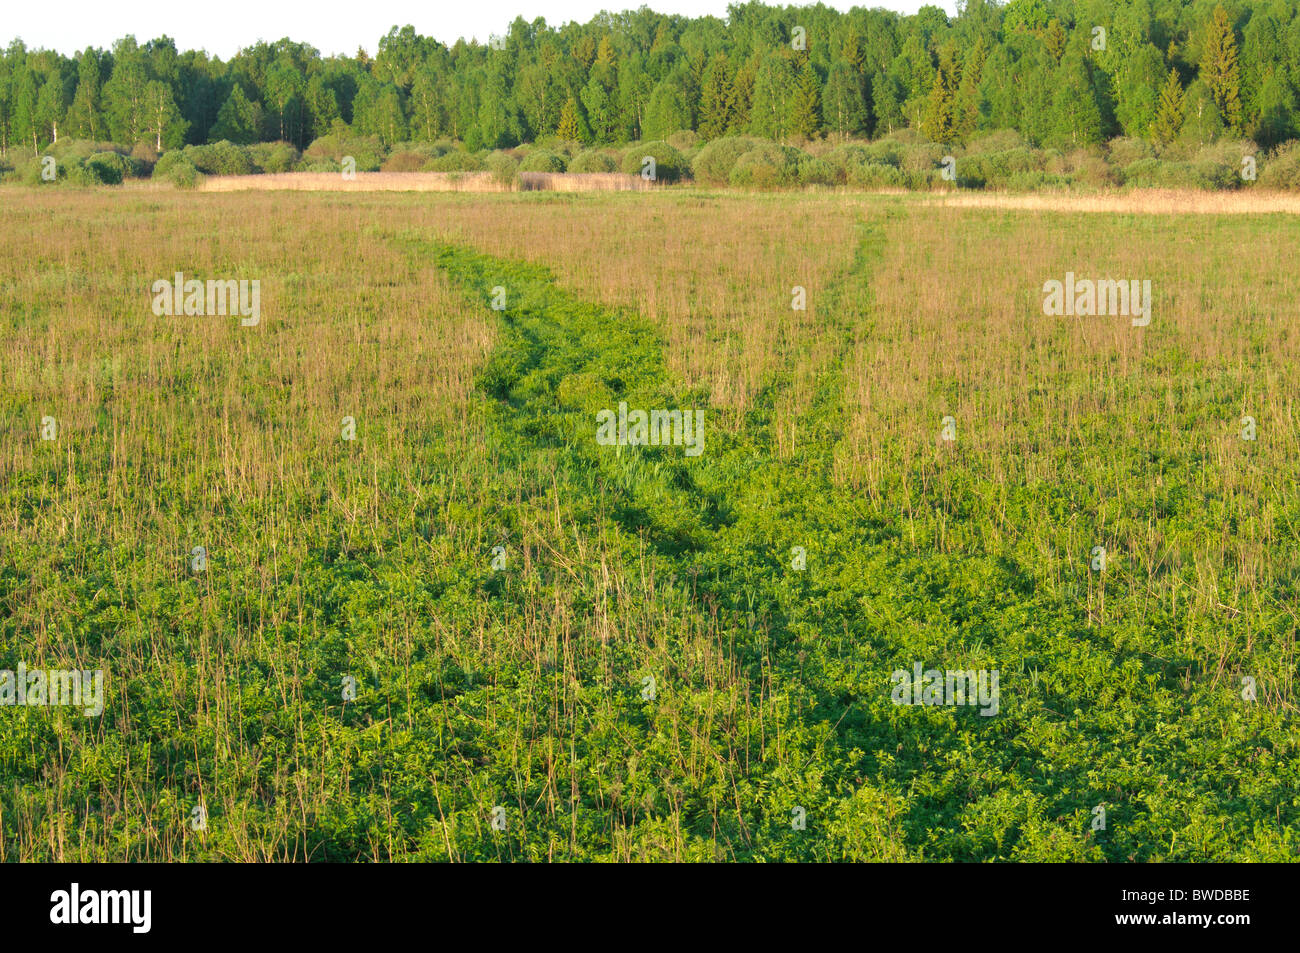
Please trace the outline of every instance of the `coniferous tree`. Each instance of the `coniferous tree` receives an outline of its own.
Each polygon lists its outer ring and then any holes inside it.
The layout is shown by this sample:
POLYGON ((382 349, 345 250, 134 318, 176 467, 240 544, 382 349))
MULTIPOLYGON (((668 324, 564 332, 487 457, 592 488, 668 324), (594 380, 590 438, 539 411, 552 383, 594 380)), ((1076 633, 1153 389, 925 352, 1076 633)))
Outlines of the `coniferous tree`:
POLYGON ((940 52, 940 63, 928 95, 924 117, 924 132, 933 142, 946 143, 954 140, 957 128, 957 93, 959 78, 956 46, 950 43, 940 52))
POLYGON ((586 141, 587 137, 584 134, 583 126, 576 99, 571 95, 563 105, 556 131, 556 135, 563 140, 578 142, 586 141))
POLYGON ((1081 52, 1072 51, 1064 57, 1054 85, 1053 106, 1053 137, 1055 144, 1064 148, 1076 148, 1100 142, 1102 138, 1102 115, 1097 93, 1081 52))
POLYGON ((1220 4, 1215 9, 1206 28, 1205 43, 1201 61, 1199 74, 1216 106, 1225 125, 1234 132, 1240 129, 1242 112, 1241 87, 1238 65, 1238 57, 1235 34, 1225 9, 1220 4))
POLYGON ((1171 69, 1160 95, 1156 113, 1151 130, 1151 137, 1160 144, 1168 144, 1177 138, 1184 124, 1186 113, 1184 91, 1176 70, 1171 69))
POLYGON ((706 139, 712 139, 724 135, 733 123, 733 98, 734 94, 729 64, 724 54, 718 52, 713 58, 704 76, 700 109, 699 134, 706 139))
POLYGON ((752 60, 736 71, 732 84, 732 89, 728 104, 728 113, 731 120, 727 132, 734 133, 743 132, 749 128, 751 119, 756 65, 752 60))
POLYGON ((213 142, 225 140, 238 144, 246 144, 256 141, 258 130, 257 113, 237 82, 232 87, 231 92, 219 111, 216 122, 210 131, 209 140, 213 142))
POLYGON ((822 125, 821 94, 821 84, 810 62, 804 57, 799 74, 793 98, 793 115, 791 121, 791 128, 794 133, 805 138, 811 138, 817 134, 822 125))

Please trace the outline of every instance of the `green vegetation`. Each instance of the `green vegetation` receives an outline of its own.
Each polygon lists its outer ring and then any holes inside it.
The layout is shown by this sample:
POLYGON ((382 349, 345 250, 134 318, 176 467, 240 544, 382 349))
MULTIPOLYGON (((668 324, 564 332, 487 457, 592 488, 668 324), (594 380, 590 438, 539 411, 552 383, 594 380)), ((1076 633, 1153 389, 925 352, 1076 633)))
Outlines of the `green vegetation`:
POLYGON ((12 228, 0 233, 0 345, 12 359, 0 410, 0 667, 104 667, 107 699, 98 719, 56 708, 0 708, 0 859, 1059 860, 1114 861, 1295 860, 1300 827, 1295 688, 1300 509, 1297 340, 1282 302, 1300 295, 1300 276, 1245 248, 1292 247, 1299 236, 1291 216, 1096 216, 937 207, 916 196, 752 195, 685 190, 599 195, 196 195, 15 191, 12 228), (1149 277, 1157 289, 1153 323, 1043 316, 1040 287, 1067 271, 1149 277), (262 324, 250 329, 227 317, 155 318, 144 290, 180 267, 205 277, 262 277, 262 324), (619 405, 704 411, 704 452, 597 444, 596 414, 619 405), (1000 710, 894 704, 890 673, 924 667, 1000 671, 1000 710), (60 423, 56 440, 39 435, 45 415, 60 423))
MULTIPOLYGON (((968 0, 954 19, 932 5, 909 17, 883 10, 732 4, 725 19, 663 15, 644 8, 558 28, 517 18, 496 42, 445 44, 397 26, 379 41, 377 55, 329 56, 288 38, 245 48, 228 61, 177 48, 166 36, 142 44, 126 36, 109 50, 89 48, 72 57, 51 50, 29 50, 16 38, 0 56, 0 153, 15 170, 67 141, 114 141, 125 154, 146 143, 155 155, 211 143, 280 143, 274 157, 250 160, 256 171, 327 170, 322 153, 357 158, 357 171, 377 169, 384 158, 447 142, 426 167, 442 171, 477 171, 487 154, 532 143, 569 159, 584 148, 664 141, 686 154, 693 145, 746 136, 811 151, 847 140, 883 140, 902 132, 960 158, 976 142, 1009 133, 1035 156, 1035 169, 982 177, 989 186, 1116 185, 1126 182, 1125 168, 1111 161, 1115 140, 1149 142, 1159 163, 1201 162, 1201 154, 1222 144, 1263 161, 1296 140, 1300 84, 1300 9, 1278 0, 1239 0, 1226 4, 1172 0, 968 0), (341 152, 332 146, 344 140, 365 143, 365 150, 341 152)), ((814 164, 804 173, 756 157, 740 167, 745 182, 918 186, 914 176, 872 168, 839 177, 814 164)), ((172 177, 188 183, 194 174, 184 168, 172 177)), ((1220 177, 1192 176, 1204 188, 1220 177)))

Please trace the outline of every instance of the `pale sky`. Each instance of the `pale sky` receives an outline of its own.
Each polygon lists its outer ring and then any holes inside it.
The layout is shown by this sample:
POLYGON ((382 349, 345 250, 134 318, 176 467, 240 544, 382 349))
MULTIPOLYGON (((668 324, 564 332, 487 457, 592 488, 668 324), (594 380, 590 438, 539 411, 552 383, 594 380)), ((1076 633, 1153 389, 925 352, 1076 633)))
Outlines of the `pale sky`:
MULTIPOLYGON (((353 54, 360 45, 373 55, 379 39, 393 26, 413 25, 418 33, 452 44, 461 37, 486 41, 491 35, 503 33, 517 15, 530 22, 540 16, 552 27, 574 20, 585 23, 602 10, 620 11, 646 5, 657 12, 725 17, 728 0, 464 0, 456 3, 445 0, 295 0, 219 0, 215 3, 198 3, 187 0, 128 0, 119 3, 100 0, 2 0, 5 9, 0 14, 0 46, 20 37, 29 49, 48 48, 70 55, 89 46, 108 48, 119 37, 132 33, 141 44, 162 35, 171 36, 179 49, 202 49, 227 60, 240 47, 285 37, 314 46, 324 54, 353 54)), ((927 0, 824 0, 827 6, 843 11, 858 6, 914 13, 927 0)), ((955 0, 930 0, 930 4, 955 14, 955 0)))

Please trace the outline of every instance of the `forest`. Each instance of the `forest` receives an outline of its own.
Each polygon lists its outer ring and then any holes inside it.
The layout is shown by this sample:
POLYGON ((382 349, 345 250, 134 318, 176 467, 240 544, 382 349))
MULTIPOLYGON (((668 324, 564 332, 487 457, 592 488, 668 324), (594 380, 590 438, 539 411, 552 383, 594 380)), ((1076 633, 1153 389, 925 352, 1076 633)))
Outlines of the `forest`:
POLYGON ((1295 107, 1300 91, 1300 7, 1283 0, 965 0, 956 18, 931 5, 910 16, 879 9, 736 4, 721 18, 666 15, 648 9, 599 15, 586 24, 515 20, 485 43, 458 41, 450 46, 403 25, 379 39, 376 54, 330 55, 288 38, 249 45, 226 62, 201 50, 180 50, 166 35, 140 43, 133 35, 77 53, 28 48, 17 38, 0 55, 0 151, 35 155, 63 139, 149 144, 156 152, 213 142, 285 142, 300 150, 327 134, 373 137, 383 145, 452 139, 471 151, 502 149, 551 137, 594 146, 663 139, 685 129, 705 141, 736 134, 794 143, 822 138, 880 138, 907 128, 934 143, 962 143, 976 136, 1009 129, 1034 147, 1076 150, 1124 136, 1158 146, 1248 139, 1267 150, 1296 137, 1295 107))

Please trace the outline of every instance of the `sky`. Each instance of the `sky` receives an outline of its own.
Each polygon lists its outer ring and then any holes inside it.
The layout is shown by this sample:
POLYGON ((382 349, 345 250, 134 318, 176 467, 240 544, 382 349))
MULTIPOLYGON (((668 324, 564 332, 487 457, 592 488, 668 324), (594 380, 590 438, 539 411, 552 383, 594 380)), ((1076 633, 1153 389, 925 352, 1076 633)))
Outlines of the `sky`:
MULTIPOLYGON (((378 41, 392 26, 413 25, 418 33, 451 44, 461 37, 483 41, 504 31, 517 15, 530 22, 542 16, 550 26, 572 21, 586 22, 602 10, 620 11, 646 5, 658 12, 725 17, 728 0, 447 0, 293 0, 220 0, 212 4, 187 3, 182 0, 130 0, 124 3, 95 0, 0 0, 0 46, 20 37, 30 49, 47 48, 69 56, 89 46, 109 48, 115 40, 132 33, 140 43, 164 35, 173 38, 178 49, 203 49, 224 59, 259 40, 272 41, 285 37, 312 45, 323 54, 354 53, 360 45, 374 56, 378 41)), ((927 0, 823 0, 827 6, 845 11, 854 6, 877 7, 913 14, 927 0)), ((956 0, 928 0, 953 15, 956 0)))

